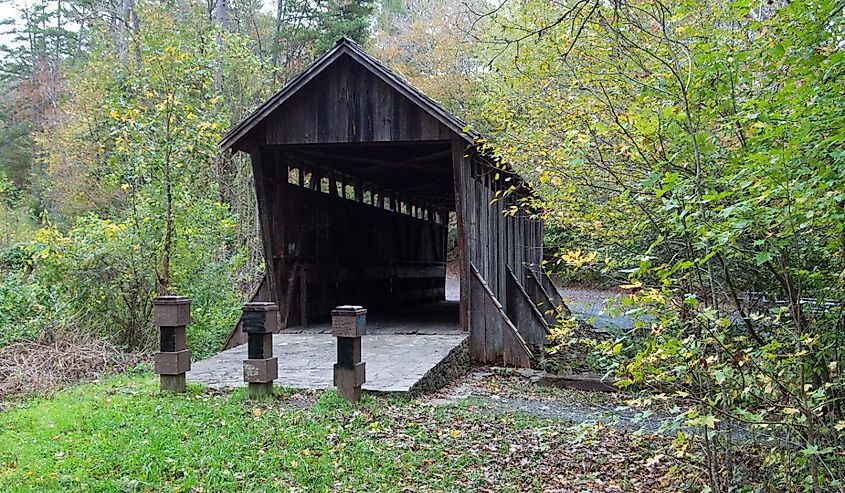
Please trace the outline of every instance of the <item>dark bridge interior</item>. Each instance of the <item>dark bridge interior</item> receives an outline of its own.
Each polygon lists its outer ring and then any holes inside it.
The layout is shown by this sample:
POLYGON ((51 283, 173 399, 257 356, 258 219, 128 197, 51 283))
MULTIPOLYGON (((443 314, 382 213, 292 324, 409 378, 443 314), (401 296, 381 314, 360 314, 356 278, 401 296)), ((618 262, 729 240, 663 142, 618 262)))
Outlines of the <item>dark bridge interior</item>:
POLYGON ((287 325, 302 325, 325 320, 332 307, 342 304, 358 304, 374 309, 430 303, 445 299, 445 279, 448 212, 454 209, 454 184, 452 174, 451 141, 424 142, 278 145, 263 147, 261 153, 269 227, 273 234, 273 256, 276 290, 284 293, 287 325))
POLYGON ((326 145, 305 144, 283 146, 280 153, 292 161, 313 167, 328 163, 338 172, 370 184, 369 188, 374 188, 386 191, 391 190, 409 199, 438 208, 454 209, 454 184, 452 166, 452 150, 450 141, 418 142, 344 143, 326 145))

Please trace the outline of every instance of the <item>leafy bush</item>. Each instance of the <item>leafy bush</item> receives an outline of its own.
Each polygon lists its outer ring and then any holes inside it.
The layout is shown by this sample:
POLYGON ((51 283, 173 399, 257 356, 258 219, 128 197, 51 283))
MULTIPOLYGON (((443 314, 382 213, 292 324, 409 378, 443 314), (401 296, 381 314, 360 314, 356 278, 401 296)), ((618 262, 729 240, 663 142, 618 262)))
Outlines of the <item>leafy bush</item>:
MULTIPOLYGON (((0 295, 1 344, 28 337, 36 337, 54 329, 55 321, 74 320, 74 330, 85 330, 134 350, 152 349, 157 344, 152 323, 152 302, 156 294, 157 239, 154 231, 144 227, 145 221, 136 224, 130 220, 119 223, 91 215, 82 218, 65 234, 49 222, 36 232, 31 242, 16 246, 13 257, 22 261, 15 270, 6 272, 0 295)), ((174 291, 192 298, 193 321, 188 330, 188 343, 198 358, 218 351, 225 335, 238 318, 241 301, 235 280, 243 256, 231 252, 230 239, 233 233, 234 221, 226 206, 205 202, 178 219, 176 235, 173 280, 174 291)))
POLYGON ((33 339, 46 331, 48 311, 45 305, 50 296, 42 286, 28 278, 25 274, 18 272, 0 272, 0 347, 24 339, 33 339))
MULTIPOLYGON (((145 27, 132 38, 136 49, 131 60, 116 59, 113 34, 107 25, 95 25, 91 31, 91 54, 68 74, 68 85, 75 88, 62 96, 60 117, 50 120, 43 132, 36 136, 46 186, 44 226, 36 231, 11 225, 18 233, 16 240, 0 247, 2 261, 19 282, 8 287, 8 302, 25 298, 29 306, 9 314, 9 319, 26 321, 27 331, 16 330, 14 337, 35 336, 47 329, 41 318, 26 315, 36 303, 44 304, 47 319, 74 320, 73 330, 84 330, 133 350, 150 350, 157 344, 152 318, 152 301, 157 294, 177 294, 191 297, 193 322, 188 329, 188 343, 197 358, 216 352, 237 319, 243 299, 239 289, 251 284, 257 254, 248 255, 252 265, 246 266, 245 244, 257 244, 242 231, 253 232, 251 227, 237 227, 241 217, 222 201, 224 196, 249 197, 250 177, 218 153, 217 143, 236 109, 228 105, 242 105, 260 85, 263 68, 242 37, 233 33, 220 36, 213 23, 199 15, 178 19, 168 7, 151 2, 137 5, 145 27), (221 96, 237 89, 236 104, 221 96), (54 302, 48 304, 45 299, 61 301, 61 313, 54 302)), ((253 201, 233 201, 245 211, 247 225, 254 214, 253 201)), ((0 208, 5 185, 0 181, 0 208)))
POLYGON ((0 219, 0 263, 8 261, 14 261, 13 257, 16 252, 10 249, 18 242, 28 239, 33 229, 31 218, 24 204, 24 193, 0 171, 0 219))

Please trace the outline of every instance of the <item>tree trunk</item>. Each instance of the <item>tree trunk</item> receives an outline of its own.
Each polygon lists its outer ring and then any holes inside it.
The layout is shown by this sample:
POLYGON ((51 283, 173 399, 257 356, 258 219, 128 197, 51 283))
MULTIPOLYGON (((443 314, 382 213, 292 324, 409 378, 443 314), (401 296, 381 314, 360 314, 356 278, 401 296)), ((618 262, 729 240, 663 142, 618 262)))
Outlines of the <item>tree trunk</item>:
POLYGON ((276 14, 274 35, 272 49, 271 62, 274 72, 274 81, 277 82, 276 75, 278 72, 278 67, 281 48, 281 42, 280 38, 281 34, 281 27, 284 5, 284 0, 278 0, 276 14))
POLYGON ((62 4, 61 0, 57 1, 57 7, 56 14, 57 18, 55 38, 55 56, 54 69, 58 70, 61 59, 62 33, 62 26, 63 28, 62 19, 62 4))
POLYGON ((128 0, 131 4, 131 18, 132 30, 134 34, 134 57, 137 66, 140 66, 142 58, 141 51, 140 28, 140 21, 137 10, 134 4, 134 0, 128 0))
POLYGON ((223 43, 222 36, 228 29, 229 23, 228 0, 217 0, 216 15, 216 19, 218 26, 218 32, 216 41, 218 49, 218 57, 214 77, 214 82, 215 88, 219 90, 222 86, 223 80, 223 43))
POLYGON ((216 20, 219 26, 221 31, 227 31, 229 26, 229 17, 228 0, 218 0, 216 10, 216 20))
POLYGON ((118 56, 121 64, 126 65, 128 58, 128 41, 129 33, 128 33, 133 0, 122 0, 118 30, 119 35, 118 42, 118 56))
POLYGON ((172 245, 173 227, 174 218, 173 217, 173 202, 172 189, 169 176, 166 176, 166 204, 165 233, 162 257, 162 271, 159 277, 158 295, 162 296, 168 294, 170 277, 170 265, 172 245))

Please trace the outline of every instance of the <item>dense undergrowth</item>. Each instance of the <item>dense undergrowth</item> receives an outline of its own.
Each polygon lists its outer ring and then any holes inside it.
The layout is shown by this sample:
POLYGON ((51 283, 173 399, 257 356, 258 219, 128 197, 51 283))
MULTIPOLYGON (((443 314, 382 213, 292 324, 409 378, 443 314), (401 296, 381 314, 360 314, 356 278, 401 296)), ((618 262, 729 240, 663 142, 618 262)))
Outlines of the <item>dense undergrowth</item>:
POLYGON ((503 6, 488 17, 483 37, 495 76, 485 80, 483 114, 493 150, 532 179, 542 198, 534 204, 546 211, 550 242, 562 248, 550 252, 549 265, 581 280, 609 279, 630 293, 623 309, 642 323, 599 346, 606 368, 624 385, 644 386, 682 399, 678 412, 696 432, 689 435, 709 463, 709 487, 716 492, 755 490, 735 465, 746 449, 732 438, 739 428, 750 428, 761 437, 760 465, 774 490, 820 492, 842 490, 845 473, 845 373, 845 147, 845 53, 842 49, 845 21, 842 1, 768 2, 701 0, 678 2, 626 1, 615 2, 530 0, 503 6))
MULTIPOLYGON (((0 253, 0 346, 26 339, 53 338, 82 333, 107 339, 126 349, 134 351, 152 349, 155 341, 152 323, 152 300, 156 293, 156 240, 145 236, 146 230, 132 226, 134 221, 117 222, 91 215, 81 218, 66 232, 47 222, 41 224, 29 240, 7 245, 0 253)), ((243 265, 238 254, 232 256, 226 242, 234 225, 225 208, 209 204, 200 217, 189 215, 198 234, 180 237, 174 250, 175 261, 171 276, 172 290, 192 298, 192 322, 188 330, 189 346, 199 358, 219 351, 225 336, 237 320, 243 295, 239 290, 238 274, 243 265)))

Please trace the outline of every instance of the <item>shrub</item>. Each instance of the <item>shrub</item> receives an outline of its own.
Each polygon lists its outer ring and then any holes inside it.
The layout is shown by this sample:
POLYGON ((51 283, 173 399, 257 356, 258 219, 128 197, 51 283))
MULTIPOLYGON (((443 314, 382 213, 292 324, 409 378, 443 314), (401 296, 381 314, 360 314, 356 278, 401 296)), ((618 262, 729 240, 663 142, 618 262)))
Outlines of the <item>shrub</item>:
MULTIPOLYGON (((152 350, 156 344, 155 331, 152 321, 152 302, 156 295, 156 270, 159 248, 155 233, 145 220, 117 222, 90 214, 80 219, 73 228, 64 233, 48 222, 34 234, 33 239, 6 251, 7 272, 0 293, 0 328, 0 345, 24 338, 37 337, 50 332, 56 324, 73 319, 75 330, 106 338, 130 350, 152 350)), ((192 297, 193 322, 188 328, 188 343, 198 358, 218 351, 225 335, 237 319, 242 301, 235 279, 243 257, 232 250, 231 240, 235 223, 226 206, 205 201, 178 218, 176 239, 174 243, 173 292, 192 297)))

